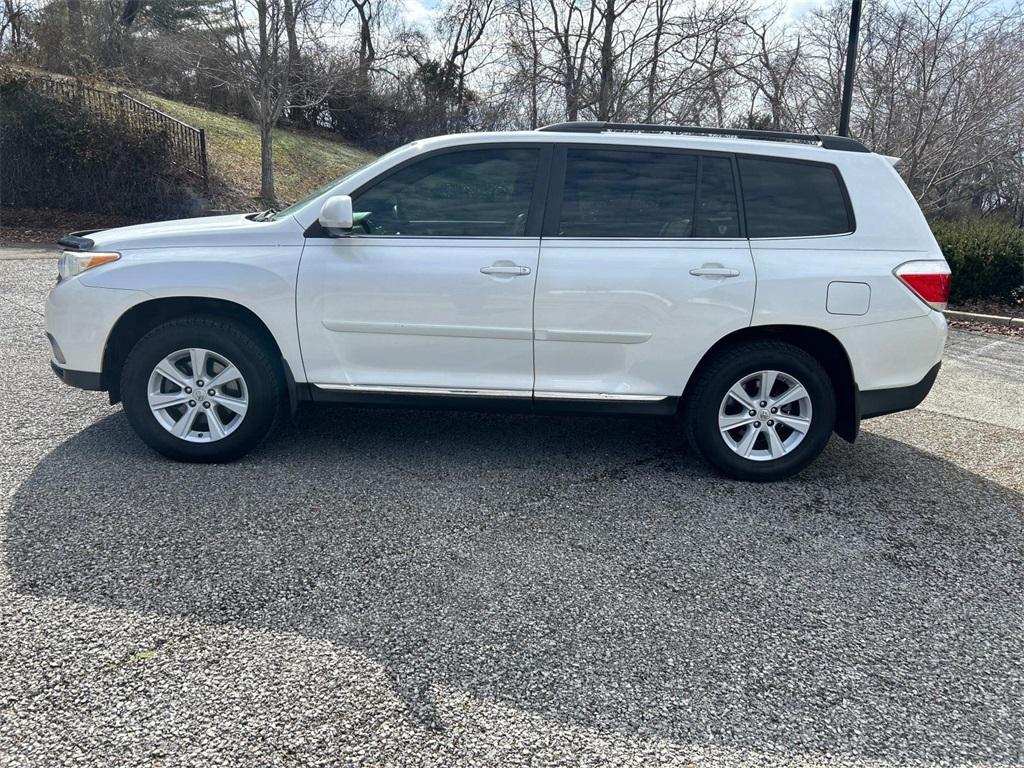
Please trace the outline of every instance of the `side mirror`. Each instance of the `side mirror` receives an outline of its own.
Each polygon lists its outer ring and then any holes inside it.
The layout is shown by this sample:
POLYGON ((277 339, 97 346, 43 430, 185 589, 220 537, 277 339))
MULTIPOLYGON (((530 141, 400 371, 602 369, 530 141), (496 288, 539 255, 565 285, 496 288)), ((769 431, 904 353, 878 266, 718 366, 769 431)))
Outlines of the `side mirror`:
POLYGON ((327 199, 323 205, 318 220, 322 227, 332 233, 340 234, 339 230, 346 232, 353 228, 353 212, 351 196, 343 195, 336 195, 327 199))

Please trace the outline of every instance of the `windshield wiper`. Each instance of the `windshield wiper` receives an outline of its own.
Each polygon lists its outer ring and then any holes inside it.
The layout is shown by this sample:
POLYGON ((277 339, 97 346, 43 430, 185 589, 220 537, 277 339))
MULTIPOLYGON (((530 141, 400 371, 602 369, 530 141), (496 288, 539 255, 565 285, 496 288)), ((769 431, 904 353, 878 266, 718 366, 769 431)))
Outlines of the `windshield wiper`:
POLYGON ((271 220, 278 210, 271 208, 267 209, 267 210, 254 214, 250 218, 251 220, 259 222, 271 220))

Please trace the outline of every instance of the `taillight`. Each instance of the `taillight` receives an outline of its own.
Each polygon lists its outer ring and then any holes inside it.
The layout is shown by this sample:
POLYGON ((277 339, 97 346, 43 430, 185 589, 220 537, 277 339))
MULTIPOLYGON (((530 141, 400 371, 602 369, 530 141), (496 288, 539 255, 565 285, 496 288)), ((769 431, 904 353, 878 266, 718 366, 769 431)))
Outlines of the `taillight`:
POLYGON ((893 273, 919 298, 932 308, 939 311, 946 310, 950 291, 950 271, 948 265, 943 261, 911 261, 903 264, 896 268, 893 273))

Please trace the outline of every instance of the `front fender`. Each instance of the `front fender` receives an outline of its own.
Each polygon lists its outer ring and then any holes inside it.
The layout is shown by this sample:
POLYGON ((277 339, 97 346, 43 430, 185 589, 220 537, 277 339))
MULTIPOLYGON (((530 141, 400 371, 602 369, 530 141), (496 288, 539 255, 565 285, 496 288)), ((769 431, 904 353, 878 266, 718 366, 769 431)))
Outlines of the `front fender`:
POLYGON ((303 371, 295 318, 295 281, 302 245, 245 249, 244 258, 228 256, 225 249, 154 249, 123 255, 122 260, 108 267, 83 274, 80 279, 85 286, 140 292, 140 301, 167 298, 208 298, 232 302, 248 309, 260 319, 273 335, 288 365, 298 375, 303 371))

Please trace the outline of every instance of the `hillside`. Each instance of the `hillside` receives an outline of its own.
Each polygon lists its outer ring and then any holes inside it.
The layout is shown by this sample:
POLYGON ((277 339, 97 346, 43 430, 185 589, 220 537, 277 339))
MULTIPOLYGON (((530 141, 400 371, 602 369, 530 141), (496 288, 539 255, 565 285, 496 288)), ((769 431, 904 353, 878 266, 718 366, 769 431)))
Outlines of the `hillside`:
MULTIPOLYGON (((258 128, 253 122, 143 93, 132 93, 139 99, 192 126, 206 129, 212 191, 215 205, 230 208, 257 197, 259 192, 260 172, 260 149, 258 128)), ((279 200, 284 203, 293 202, 331 179, 373 159, 373 155, 343 142, 306 132, 280 129, 275 131, 274 148, 275 184, 279 200)))
MULTIPOLYGON (((206 132, 210 179, 209 191, 201 197, 201 209, 208 213, 254 210, 266 203, 257 198, 260 184, 259 135, 257 126, 251 121, 218 113, 135 90, 129 90, 135 98, 206 132)), ((274 148, 275 181, 279 204, 286 204, 299 199, 326 182, 372 160, 372 154, 329 136, 300 131, 280 129, 275 131, 274 148)), ((16 204, 10 196, 0 204, 0 242, 51 242, 70 230, 117 226, 160 218, 174 218, 174 211, 164 215, 120 209, 106 212, 81 205, 60 205, 55 197, 53 207, 34 207, 30 204, 16 204)), ((0 83, 20 77, 65 82, 70 78, 35 68, 4 63, 0 67, 0 83)), ((121 89, 109 83, 89 79, 85 84, 91 89, 113 93, 121 89)), ((129 164, 127 171, 134 174, 137 166, 129 164)), ((116 166, 103 164, 101 169, 108 170, 116 166)), ((75 138, 89 135, 79 131, 75 138)))
MULTIPOLYGON (((251 121, 160 97, 147 92, 92 79, 85 82, 89 87, 113 92, 125 91, 141 101, 197 128, 205 128, 211 180, 211 206, 217 208, 251 207, 259 194, 260 180, 260 148, 258 127, 251 121)), ((372 160, 374 155, 329 135, 295 130, 277 129, 274 138, 274 159, 276 192, 281 203, 293 202, 330 180, 372 160)), ((4 62, 2 68, 38 78, 67 81, 72 78, 36 68, 4 62)))

